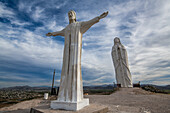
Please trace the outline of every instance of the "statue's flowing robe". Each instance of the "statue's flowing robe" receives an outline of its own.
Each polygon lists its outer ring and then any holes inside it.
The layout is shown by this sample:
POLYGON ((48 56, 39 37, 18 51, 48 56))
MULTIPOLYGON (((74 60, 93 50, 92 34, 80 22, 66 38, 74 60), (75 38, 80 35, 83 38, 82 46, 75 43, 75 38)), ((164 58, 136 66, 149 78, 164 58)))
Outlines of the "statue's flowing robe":
POLYGON ((127 53, 125 47, 121 44, 115 44, 112 48, 112 53, 111 51, 114 66, 115 70, 117 84, 121 84, 121 87, 132 87, 132 81, 131 74, 129 69, 128 58, 127 53))
POLYGON ((83 98, 83 86, 82 82, 81 65, 81 60, 82 42, 82 35, 94 24, 98 22, 99 22, 99 18, 97 17, 93 19, 88 21, 71 23, 65 28, 61 31, 59 32, 61 36, 63 36, 65 37, 65 41, 63 59, 63 63, 61 75, 60 85, 58 97, 58 101, 69 102, 77 102, 82 100, 83 98))

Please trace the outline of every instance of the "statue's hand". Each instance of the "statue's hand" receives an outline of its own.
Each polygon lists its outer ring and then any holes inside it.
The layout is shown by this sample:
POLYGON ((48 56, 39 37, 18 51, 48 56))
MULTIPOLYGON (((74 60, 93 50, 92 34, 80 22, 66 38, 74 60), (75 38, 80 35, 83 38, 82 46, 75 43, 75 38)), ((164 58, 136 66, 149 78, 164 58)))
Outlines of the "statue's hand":
POLYGON ((108 15, 108 11, 106 12, 105 12, 98 17, 101 19, 107 16, 108 15))
POLYGON ((46 34, 46 36, 52 36, 53 34, 49 32, 49 33, 46 34))

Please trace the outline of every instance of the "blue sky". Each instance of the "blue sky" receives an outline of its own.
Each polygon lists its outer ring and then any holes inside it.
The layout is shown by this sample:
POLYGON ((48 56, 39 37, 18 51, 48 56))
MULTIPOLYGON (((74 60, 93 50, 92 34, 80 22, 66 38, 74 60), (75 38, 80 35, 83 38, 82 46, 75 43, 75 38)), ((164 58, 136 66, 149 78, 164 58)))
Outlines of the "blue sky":
POLYGON ((93 85, 112 84, 115 80, 115 76, 113 64, 111 56, 111 51, 113 44, 113 39, 116 37, 120 37, 121 42, 126 48, 128 53, 130 69, 132 74, 133 83, 140 81, 144 84, 149 84, 163 85, 170 84, 170 38, 170 0, 86 0, 88 1, 82 0, 0 0, 0 87, 6 87, 19 85, 42 86, 51 86, 53 71, 56 68, 56 76, 55 85, 59 84, 62 65, 62 61, 64 45, 64 37, 57 36, 55 37, 46 37, 45 34, 49 32, 54 32, 62 29, 69 24, 67 13, 70 10, 75 10, 77 15, 77 21, 86 21, 100 15, 106 11, 110 11, 107 17, 101 20, 91 28, 83 35, 82 50, 82 67, 83 85, 93 85))

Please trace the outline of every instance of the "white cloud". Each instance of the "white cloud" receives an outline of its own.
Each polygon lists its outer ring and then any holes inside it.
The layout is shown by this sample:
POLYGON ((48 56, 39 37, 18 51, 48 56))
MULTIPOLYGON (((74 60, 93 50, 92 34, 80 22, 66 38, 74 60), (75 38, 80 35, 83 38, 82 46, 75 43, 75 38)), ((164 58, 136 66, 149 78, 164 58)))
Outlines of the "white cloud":
POLYGON ((36 21, 40 21, 41 19, 46 18, 44 14, 43 13, 45 9, 37 6, 36 8, 35 6, 35 9, 32 14, 32 18, 36 21))
POLYGON ((4 6, 6 5, 0 2, 0 17, 8 19, 11 23, 11 24, 20 25, 18 26, 30 25, 30 23, 28 22, 24 22, 20 20, 16 17, 16 14, 14 10, 6 6, 4 6))
POLYGON ((12 9, 11 9, 7 7, 2 3, 0 1, 0 17, 7 18, 14 18, 12 17, 16 15, 15 14, 12 9))
POLYGON ((60 31, 60 30, 64 29, 64 27, 59 25, 58 26, 55 20, 51 20, 53 21, 50 21, 46 24, 45 25, 48 29, 54 32, 56 31, 60 31))
POLYGON ((11 24, 19 25, 20 26, 30 25, 32 24, 28 22, 24 22, 17 20, 13 20, 15 21, 11 21, 11 24))
MULTIPOLYGON (((1 55, 5 56, 14 60, 21 61, 27 61, 39 66, 39 65, 47 67, 50 66, 51 68, 51 66, 55 67, 57 62, 57 67, 61 67, 62 54, 57 54, 62 52, 63 45, 57 43, 52 40, 51 38, 43 37, 28 30, 23 29, 19 28, 13 29, 14 28, 9 29, 8 27, 9 32, 8 36, 5 37, 7 38, 0 38, 1 42, 0 40, 1 55), (13 40, 8 39, 13 36, 13 40)), ((6 33, 6 29, 5 28, 3 32, 1 29, 1 33, 4 33, 4 37, 6 33)))
POLYGON ((60 9, 61 8, 67 4, 67 1, 64 1, 64 2, 56 5, 56 9, 60 9))

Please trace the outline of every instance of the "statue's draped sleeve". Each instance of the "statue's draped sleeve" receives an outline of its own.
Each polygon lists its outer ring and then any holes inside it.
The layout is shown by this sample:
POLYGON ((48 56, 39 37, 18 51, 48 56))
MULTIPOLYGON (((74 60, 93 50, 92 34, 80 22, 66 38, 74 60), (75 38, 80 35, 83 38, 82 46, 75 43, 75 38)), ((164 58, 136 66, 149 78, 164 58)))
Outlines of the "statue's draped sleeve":
POLYGON ((118 46, 116 45, 115 44, 112 48, 112 50, 111 55, 112 53, 113 62, 115 69, 119 66, 118 60, 119 61, 118 51, 117 50, 118 46))
POLYGON ((99 20, 99 17, 96 17, 88 21, 85 21, 81 22, 81 26, 80 31, 82 34, 86 32, 91 26, 98 22, 99 22, 100 18, 99 20))
POLYGON ((53 36, 65 36, 65 27, 63 30, 59 31, 53 32, 53 36))

